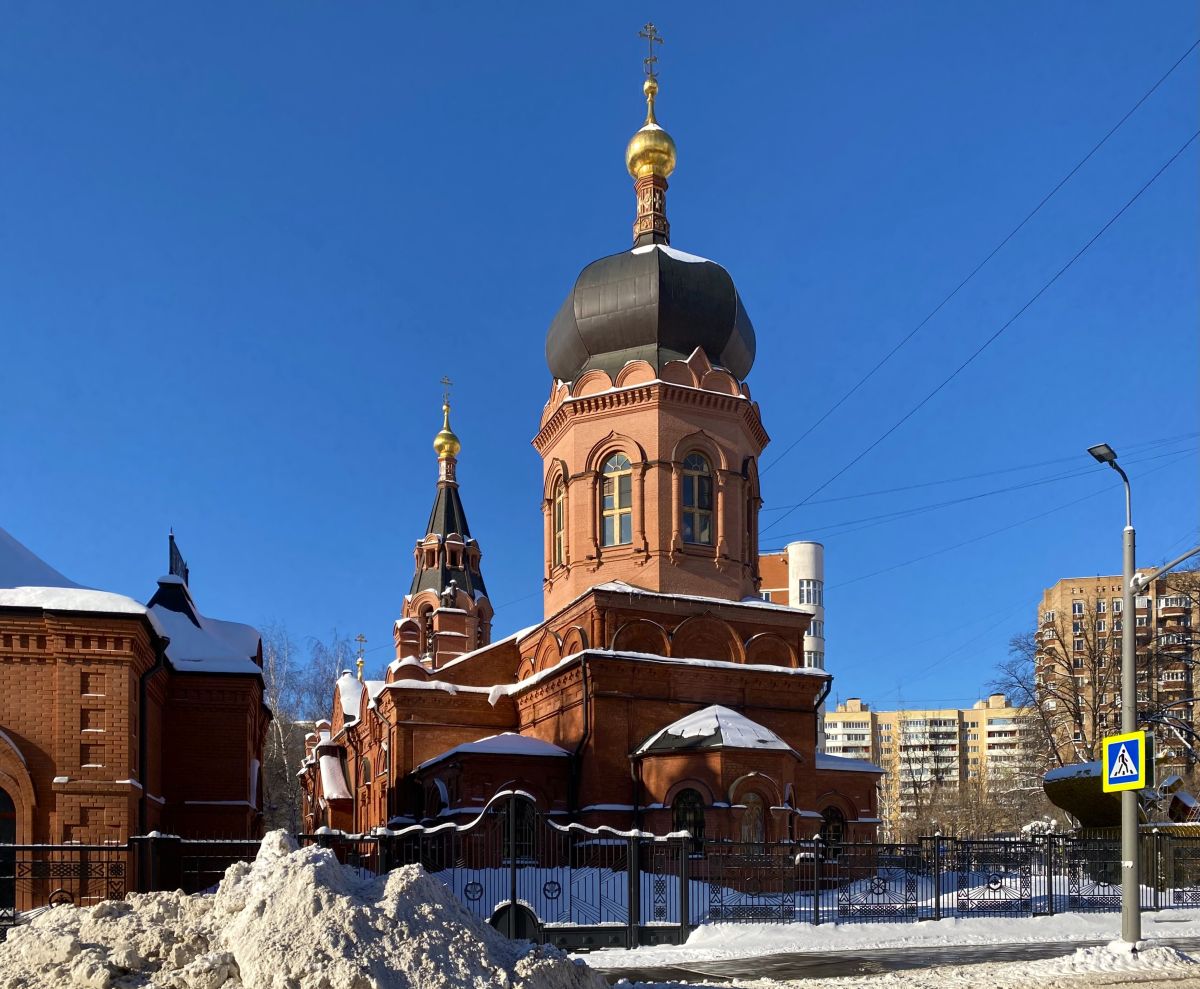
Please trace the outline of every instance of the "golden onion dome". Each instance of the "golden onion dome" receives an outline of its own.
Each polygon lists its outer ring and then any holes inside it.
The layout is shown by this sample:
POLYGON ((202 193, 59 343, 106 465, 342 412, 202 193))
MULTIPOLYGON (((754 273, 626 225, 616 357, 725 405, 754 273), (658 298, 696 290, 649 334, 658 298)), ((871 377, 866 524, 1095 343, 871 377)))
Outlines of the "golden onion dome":
POLYGON ((436 435, 433 441, 433 447, 440 459, 457 457, 462 445, 456 434, 451 430, 449 418, 450 407, 447 401, 443 406, 444 419, 442 428, 436 435))
POLYGON ((626 151, 626 163, 630 175, 636 179, 646 175, 658 175, 666 179, 673 171, 676 164, 676 147, 672 138, 657 122, 654 115, 654 103, 658 90, 656 77, 649 76, 643 86, 647 101, 647 115, 645 123, 631 138, 626 151))

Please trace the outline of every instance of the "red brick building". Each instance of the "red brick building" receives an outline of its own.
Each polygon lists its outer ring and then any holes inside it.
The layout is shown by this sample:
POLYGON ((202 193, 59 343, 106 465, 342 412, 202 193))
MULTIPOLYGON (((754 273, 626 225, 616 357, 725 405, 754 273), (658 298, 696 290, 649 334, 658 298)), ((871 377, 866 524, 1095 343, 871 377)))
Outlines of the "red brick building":
POLYGON ((249 626, 208 618, 198 611, 187 584, 188 571, 171 538, 171 573, 161 579, 147 606, 120 594, 82 587, 58 572, 0 528, 0 842, 37 843, 120 841, 155 829, 185 836, 241 837, 258 834, 261 820, 260 762, 269 712, 264 706, 259 635, 249 626))
POLYGON ((461 445, 446 419, 435 440, 439 471, 433 512, 414 550, 415 575, 394 628, 396 656, 383 681, 360 682, 346 672, 335 686, 331 719, 310 735, 302 777, 306 826, 350 831, 474 817, 501 788, 520 787, 561 820, 755 840, 811 836, 820 828, 864 839, 875 835, 877 767, 816 752, 818 708, 830 689, 830 675, 803 665, 803 640, 811 615, 758 597, 758 459, 769 439, 745 380, 755 356, 754 330, 729 274, 718 264, 671 248, 665 210, 666 180, 675 166, 675 144, 654 119, 657 80, 646 80, 647 120, 628 145, 627 162, 638 196, 633 249, 587 265, 550 327, 545 350, 553 381, 533 444, 543 461, 544 621, 491 642, 492 608, 482 579, 480 548, 468 527, 455 472, 461 445))

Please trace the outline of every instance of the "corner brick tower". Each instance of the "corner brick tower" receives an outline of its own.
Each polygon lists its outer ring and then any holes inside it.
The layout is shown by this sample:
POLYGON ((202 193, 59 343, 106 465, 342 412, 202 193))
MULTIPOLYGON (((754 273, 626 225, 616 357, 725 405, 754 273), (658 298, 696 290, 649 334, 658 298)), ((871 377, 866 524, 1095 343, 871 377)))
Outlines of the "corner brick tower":
POLYGON ((481 550, 471 535, 456 480, 457 456, 463 445, 450 427, 448 394, 443 403, 443 426, 432 442, 438 457, 439 473, 435 497, 425 536, 417 542, 414 552, 414 574, 409 593, 405 596, 401 618, 393 625, 397 660, 415 659, 432 671, 456 657, 490 643, 492 611, 481 572, 481 550))
POLYGON ((652 60, 647 60, 646 121, 629 142, 625 162, 634 181, 637 207, 632 250, 600 259, 584 268, 548 331, 545 353, 555 381, 533 444, 544 460, 544 606, 547 617, 592 586, 617 579, 652 591, 739 600, 756 592, 759 491, 756 461, 769 440, 744 381, 754 361, 755 333, 730 275, 717 263, 671 248, 665 204, 668 178, 676 164, 675 143, 654 117, 658 86, 652 60))

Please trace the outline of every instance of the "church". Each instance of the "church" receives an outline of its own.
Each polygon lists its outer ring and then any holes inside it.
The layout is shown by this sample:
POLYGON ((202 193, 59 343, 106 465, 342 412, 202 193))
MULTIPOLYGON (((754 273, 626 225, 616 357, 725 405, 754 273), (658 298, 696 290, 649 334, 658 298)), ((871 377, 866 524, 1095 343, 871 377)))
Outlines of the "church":
POLYGON ((305 826, 354 833, 474 819, 498 791, 525 790, 552 820, 657 832, 685 829, 697 840, 874 839, 876 829, 878 766, 817 752, 819 711, 833 680, 823 669, 805 664, 803 643, 813 615, 763 599, 759 569, 759 459, 770 438, 746 382, 755 358, 755 331, 730 274, 720 264, 672 247, 665 199, 676 160, 676 143, 655 118, 659 85, 650 56, 644 86, 646 117, 625 150, 636 201, 632 248, 585 266, 547 330, 546 357, 552 383, 532 443, 542 461, 543 621, 494 641, 493 610, 483 576, 481 545, 471 533, 456 472, 463 445, 451 427, 449 397, 435 441, 437 477, 432 513, 414 545, 414 576, 393 629, 395 656, 383 681, 342 673, 332 693, 332 713, 308 736, 301 776, 305 826))
POLYGON ((270 712, 264 703, 261 641, 254 627, 203 615, 189 585, 189 570, 171 534, 167 569, 146 604, 115 592, 83 586, 58 571, 0 527, 0 844, 116 843, 157 830, 187 837, 252 838, 263 830, 261 764, 270 712))

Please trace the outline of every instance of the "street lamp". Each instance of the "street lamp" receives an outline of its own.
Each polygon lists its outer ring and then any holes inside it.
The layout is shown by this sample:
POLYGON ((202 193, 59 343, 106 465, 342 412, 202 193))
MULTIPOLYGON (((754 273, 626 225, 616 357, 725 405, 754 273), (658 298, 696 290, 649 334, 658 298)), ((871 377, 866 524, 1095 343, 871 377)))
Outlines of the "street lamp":
MULTIPOLYGON (((1109 444, 1099 444, 1087 450, 1100 463, 1107 464, 1120 474, 1124 485, 1126 501, 1126 523, 1123 533, 1122 627, 1121 654, 1121 733, 1130 733, 1137 730, 1137 691, 1135 661, 1135 531, 1132 523, 1130 483, 1128 477, 1117 462, 1117 454, 1109 444)), ((1121 792, 1122 921, 1122 939, 1135 946, 1141 937, 1139 857, 1138 850, 1138 797, 1136 791, 1126 790, 1121 792)))

